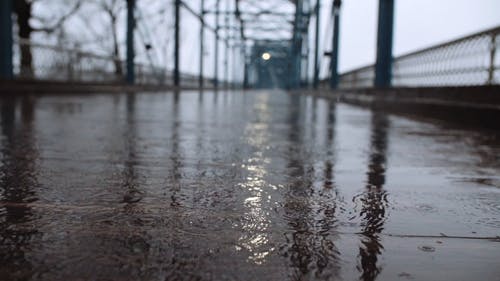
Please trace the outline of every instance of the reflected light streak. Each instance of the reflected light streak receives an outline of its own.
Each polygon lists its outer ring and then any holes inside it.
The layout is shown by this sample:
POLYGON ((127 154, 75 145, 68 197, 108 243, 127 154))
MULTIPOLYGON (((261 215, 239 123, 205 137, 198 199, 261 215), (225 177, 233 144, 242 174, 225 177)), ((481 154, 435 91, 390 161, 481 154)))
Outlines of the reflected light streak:
POLYGON ((245 129, 244 139, 248 144, 257 149, 242 167, 248 174, 244 182, 239 183, 239 186, 245 189, 249 192, 249 196, 242 202, 247 210, 244 215, 243 226, 243 234, 239 237, 240 246, 236 248, 244 247, 250 253, 248 260, 256 264, 261 264, 265 262, 267 256, 275 249, 269 246, 269 236, 267 232, 270 225, 269 213, 264 209, 263 204, 271 202, 271 196, 265 194, 274 187, 265 181, 265 177, 267 173, 265 165, 270 163, 270 159, 266 158, 263 153, 269 146, 269 125, 270 114, 268 106, 268 95, 260 95, 257 99, 254 109, 258 118, 253 122, 248 123, 245 129))

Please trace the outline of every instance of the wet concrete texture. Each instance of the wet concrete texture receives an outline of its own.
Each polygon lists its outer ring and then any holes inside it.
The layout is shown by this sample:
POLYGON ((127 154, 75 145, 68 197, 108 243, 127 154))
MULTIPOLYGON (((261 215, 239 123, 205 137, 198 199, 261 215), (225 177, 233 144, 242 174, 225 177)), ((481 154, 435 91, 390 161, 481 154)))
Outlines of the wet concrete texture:
POLYGON ((500 215, 500 132, 466 130, 445 124, 424 122, 312 97, 269 91, 252 92, 230 91, 226 92, 137 93, 1 98, 0 177, 0 280, 489 280, 500 280, 500 215))

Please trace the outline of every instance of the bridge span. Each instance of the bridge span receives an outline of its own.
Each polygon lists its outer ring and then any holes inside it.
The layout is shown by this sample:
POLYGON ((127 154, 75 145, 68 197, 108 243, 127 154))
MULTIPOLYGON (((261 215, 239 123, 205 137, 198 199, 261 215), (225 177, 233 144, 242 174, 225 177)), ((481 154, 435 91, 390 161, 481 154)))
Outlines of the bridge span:
MULTIPOLYGON (((500 280, 500 35, 500 25, 402 55, 392 54, 396 0, 378 0, 377 34, 340 33, 345 0, 124 0, 64 1, 0 0, 0 281, 243 280, 352 280, 373 281, 428 280, 439 281, 500 280), (372 52, 376 57, 371 65, 339 73, 339 60, 347 50, 340 48, 341 36, 377 37, 372 52)), ((415 24, 427 20, 421 10, 415 10, 415 24)), ((466 10, 479 7, 483 1, 468 1, 466 10)), ((468 25, 477 23, 472 12, 465 17, 468 25)), ((429 9, 445 5, 435 0, 429 9)), ((464 1, 452 1, 454 10, 464 1)))

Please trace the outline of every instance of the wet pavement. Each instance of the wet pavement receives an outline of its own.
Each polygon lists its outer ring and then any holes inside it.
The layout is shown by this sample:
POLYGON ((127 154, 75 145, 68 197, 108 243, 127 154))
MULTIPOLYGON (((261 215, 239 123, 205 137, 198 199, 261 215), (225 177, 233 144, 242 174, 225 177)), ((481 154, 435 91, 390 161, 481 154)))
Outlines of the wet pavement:
POLYGON ((78 95, 1 98, 0 179, 0 280, 489 280, 500 280, 500 217, 500 132, 469 130, 436 122, 425 122, 306 96, 295 96, 273 91, 235 92, 204 92, 78 95))

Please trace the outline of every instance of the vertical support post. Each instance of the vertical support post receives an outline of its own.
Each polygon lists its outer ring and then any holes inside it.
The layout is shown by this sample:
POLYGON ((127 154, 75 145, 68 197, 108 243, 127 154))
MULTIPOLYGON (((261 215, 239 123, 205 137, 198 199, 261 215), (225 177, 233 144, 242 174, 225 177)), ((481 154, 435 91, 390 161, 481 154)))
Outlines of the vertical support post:
POLYGON ((244 66, 243 71, 243 87, 244 89, 248 89, 249 88, 248 77, 248 65, 246 55, 246 43, 244 39, 242 39, 242 57, 244 66))
POLYGON ((334 0, 333 7, 332 11, 334 19, 334 27, 333 31, 331 60, 330 65, 330 89, 338 89, 339 77, 338 71, 339 51, 340 27, 340 18, 341 0, 334 0))
MULTIPOLYGON (((235 73, 236 57, 236 47, 237 49, 236 42, 235 42, 234 41, 231 47, 231 69, 230 74, 231 72, 231 78, 232 88, 235 88, 236 86, 237 81, 235 73)), ((235 35, 234 36, 235 38, 235 35)))
POLYGON ((319 80, 319 44, 320 24, 320 0, 317 0, 316 5, 316 10, 315 35, 315 43, 314 64, 314 69, 313 84, 313 88, 316 89, 318 88, 319 80))
POLYGON ((199 65, 199 88, 203 90, 204 83, 204 79, 203 75, 204 71, 204 39, 205 15, 206 11, 205 10, 205 0, 201 0, 201 5, 200 3, 201 9, 201 17, 200 38, 200 44, 199 65))
POLYGON ((135 0, 127 0, 127 36, 126 38, 127 50, 126 67, 127 71, 126 78, 126 82, 131 85, 135 83, 134 60, 135 55, 134 46, 134 37, 135 19, 134 15, 135 5, 135 0))
POLYGON ((224 42, 225 44, 224 65, 224 84, 225 88, 228 88, 229 72, 229 43, 229 38, 228 40, 230 28, 229 23, 229 15, 230 3, 228 0, 224 0, 226 1, 226 7, 225 11, 224 24, 226 29, 225 34, 225 38, 224 42))
POLYGON ((309 35, 307 32, 305 35, 305 40, 306 44, 303 45, 303 49, 305 46, 305 50, 303 50, 301 68, 302 66, 301 74, 304 73, 304 79, 302 82, 302 87, 307 88, 309 87, 309 75, 309 63, 311 59, 310 60, 309 35))
POLYGON ((493 85, 495 81, 494 73, 495 75, 495 68, 496 48, 496 39, 498 35, 497 33, 492 33, 491 35, 490 58, 488 74, 488 79, 487 84, 489 85, 493 85))
POLYGON ((0 3, 0 79, 13 79, 13 40, 12 7, 12 0, 2 0, 0 3))
POLYGON ((181 0, 174 0, 174 9, 175 13, 174 18, 175 16, 174 31, 174 74, 173 72, 174 86, 176 87, 180 86, 180 69, 179 71, 180 65, 179 66, 180 60, 180 8, 181 0))
POLYGON ((393 37, 394 15, 394 0, 379 0, 378 28, 377 41, 377 56, 375 70, 375 87, 390 87, 392 79, 392 59, 393 37))
POLYGON ((302 39, 303 31, 303 0, 297 0, 296 3, 295 19, 294 22, 292 43, 291 52, 291 61, 292 61, 290 70, 292 73, 290 76, 292 81, 289 87, 294 88, 299 88, 302 84, 301 69, 303 41, 302 39))
POLYGON ((215 22, 215 48, 214 69, 214 87, 217 88, 218 86, 218 70, 219 50, 219 28, 220 30, 219 22, 220 4, 220 0, 216 1, 215 22))

